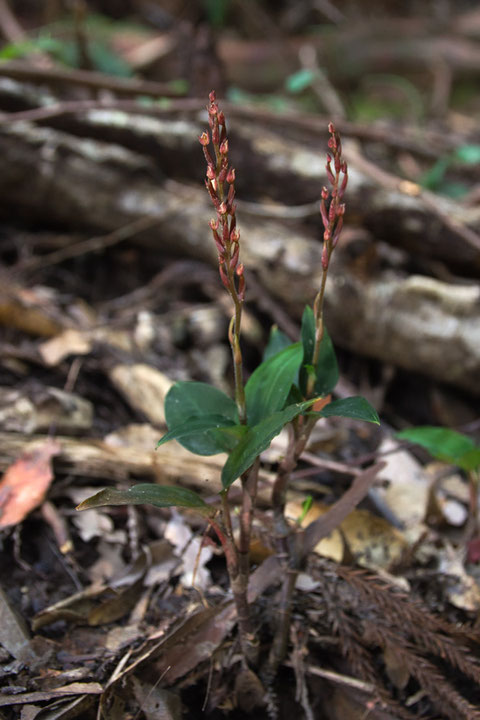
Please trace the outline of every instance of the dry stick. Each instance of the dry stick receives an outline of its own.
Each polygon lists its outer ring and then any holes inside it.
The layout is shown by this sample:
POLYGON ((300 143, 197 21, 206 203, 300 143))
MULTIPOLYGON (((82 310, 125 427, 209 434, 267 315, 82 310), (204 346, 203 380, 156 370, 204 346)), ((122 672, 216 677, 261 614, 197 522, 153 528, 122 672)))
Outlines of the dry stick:
POLYGON ((26 62, 14 60, 0 63, 0 76, 4 76, 19 80, 36 81, 53 85, 60 84, 69 86, 76 85, 96 90, 109 90, 118 94, 127 96, 144 95, 156 98, 163 97, 174 97, 180 95, 166 83, 115 77, 98 72, 72 69, 67 70, 57 67, 50 68, 38 67, 26 62))
POLYGON ((54 251, 45 255, 37 257, 33 257, 20 262, 15 266, 14 270, 25 271, 31 271, 40 269, 91 253, 100 251, 133 237, 141 232, 152 228, 164 220, 164 217, 159 217, 143 216, 105 235, 93 237, 88 239, 54 251))

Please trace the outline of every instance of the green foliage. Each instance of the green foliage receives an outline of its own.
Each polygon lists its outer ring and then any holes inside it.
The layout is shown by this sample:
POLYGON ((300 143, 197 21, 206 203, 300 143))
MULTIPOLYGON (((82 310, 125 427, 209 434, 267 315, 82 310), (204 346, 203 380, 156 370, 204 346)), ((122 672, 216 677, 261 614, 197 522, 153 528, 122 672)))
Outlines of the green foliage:
POLYGON ((366 399, 360 396, 355 396, 347 398, 341 399, 332 402, 325 406, 318 414, 320 417, 343 417, 370 422, 376 424, 380 424, 379 416, 376 411, 366 399))
POLYGON ((212 509, 192 490, 178 486, 164 486, 151 483, 136 484, 125 491, 112 488, 105 489, 85 500, 78 506, 76 510, 85 510, 110 505, 148 504, 160 507, 171 507, 175 506, 191 508, 204 515, 208 516, 212 514, 212 509))
POLYGON ((265 361, 254 371, 245 386, 245 390, 248 424, 252 426, 257 424, 279 410, 283 408, 303 358, 303 349, 301 343, 290 345, 265 361))
MULTIPOLYGON (((170 440, 176 439, 180 442, 184 439, 188 440, 190 438, 205 435, 210 431, 215 429, 222 433, 223 430, 225 434, 225 446, 228 451, 230 444, 227 438, 231 437, 234 430, 242 430, 243 426, 237 425, 229 419, 219 415, 206 415, 201 417, 192 417, 180 425, 174 426, 172 430, 166 433, 157 444, 157 448, 170 440)), ((210 442, 207 438, 206 443, 209 448, 210 442)), ((201 443, 201 437, 198 437, 197 442, 201 443)), ((221 443, 220 437, 216 442, 221 443)), ((201 453, 196 454, 205 454, 205 452, 201 453)))
POLYGON ((290 405, 282 411, 274 413, 256 425, 248 428, 244 436, 232 451, 222 471, 222 486, 227 488, 250 467, 258 456, 268 448, 273 438, 280 433, 285 425, 310 407, 316 399, 290 405))
POLYGON ((225 25, 230 7, 230 0, 204 0, 207 18, 210 25, 216 28, 221 28, 225 25))
POLYGON ((165 401, 165 415, 169 431, 159 444, 175 437, 185 448, 198 455, 212 455, 231 450, 238 440, 230 433, 222 432, 217 428, 238 425, 238 412, 234 401, 219 389, 201 382, 190 382, 182 381, 174 384, 167 394, 165 401), (212 416, 216 418, 210 429, 200 424, 189 433, 183 433, 183 427, 194 419, 207 419, 207 423, 211 422, 212 416), (175 435, 175 431, 180 431, 180 435, 175 435))
POLYGON ((447 428, 430 426, 421 426, 404 430, 396 434, 397 438, 410 441, 423 447, 435 458, 457 466, 467 472, 480 469, 480 446, 476 445, 473 440, 467 436, 447 428))
POLYGON ((443 194, 453 198, 460 198, 469 190, 469 186, 466 182, 462 182, 451 180, 446 177, 447 173, 452 166, 474 166, 480 164, 480 145, 476 144, 466 144, 457 148, 452 152, 439 158, 434 164, 423 176, 421 180, 422 186, 426 188, 443 194))
MULTIPOLYGON (((80 56, 78 44, 75 34, 74 22, 70 19, 61 23, 57 23, 41 28, 36 36, 5 45, 0 51, 0 60, 8 60, 27 57, 40 52, 48 54, 57 61, 69 67, 78 68, 80 64, 80 56)), ((90 14, 83 24, 83 30, 87 40, 87 54, 94 70, 121 77, 129 77, 133 75, 132 68, 112 47, 111 38, 123 25, 100 15, 90 14)))
POLYGON ((304 311, 302 318, 301 337, 304 350, 304 366, 300 374, 300 387, 303 393, 305 394, 309 373, 315 373, 314 395, 325 396, 333 390, 338 381, 339 374, 335 351, 326 327, 324 327, 323 338, 320 347, 320 351, 318 361, 315 368, 311 366, 315 343, 315 319, 313 311, 311 307, 307 306, 304 311))
POLYGON ((303 68, 290 75, 286 78, 285 85, 288 92, 295 94, 301 92, 310 87, 317 77, 317 72, 313 69, 303 68))
POLYGON ((286 349, 291 344, 291 341, 286 334, 279 330, 277 326, 272 326, 268 342, 263 355, 263 363, 282 350, 286 349))

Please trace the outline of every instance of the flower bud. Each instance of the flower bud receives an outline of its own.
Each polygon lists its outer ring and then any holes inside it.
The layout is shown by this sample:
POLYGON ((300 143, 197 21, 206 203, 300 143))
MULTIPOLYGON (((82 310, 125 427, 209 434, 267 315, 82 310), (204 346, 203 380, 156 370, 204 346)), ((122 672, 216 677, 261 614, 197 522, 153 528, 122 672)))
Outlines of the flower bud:
POLYGON ((330 156, 327 156, 329 159, 326 165, 326 171, 329 182, 333 185, 331 186, 335 186, 335 178, 331 169, 331 168, 330 164, 331 160, 330 156))
POLYGON ((227 183, 232 184, 235 182, 236 175, 235 172, 235 168, 231 167, 228 172, 226 179, 227 183))
POLYGON ((218 228, 218 219, 213 219, 213 218, 209 221, 209 225, 213 231, 216 231, 218 228))
POLYGON ((343 226, 343 217, 340 217, 337 223, 332 240, 332 248, 336 246, 343 226))
POLYGON ((219 264, 219 271, 222 281, 222 282, 227 289, 229 285, 228 277, 224 266, 224 260, 222 260, 219 264))
POLYGON ((218 210, 219 214, 222 215, 226 215, 227 213, 227 206, 225 202, 223 202, 219 205, 218 210))
POLYGON ((234 269, 236 266, 238 261, 239 255, 239 250, 240 248, 239 244, 235 244, 235 249, 230 261, 230 269, 234 269))
POLYGON ((323 185, 321 193, 321 197, 324 201, 328 199, 329 194, 328 189, 324 186, 323 185))
POLYGON ((334 122, 329 122, 328 127, 328 132, 333 135, 336 131, 336 129, 333 123, 334 122))
POLYGON ((221 144, 219 150, 220 150, 220 154, 224 156, 228 154, 228 139, 225 139, 221 144))
POLYGON ((209 100, 211 104, 214 104, 216 101, 216 94, 215 90, 212 90, 209 94, 209 100))
POLYGON ((236 269, 236 273, 238 277, 239 277, 243 276, 244 272, 244 267, 243 263, 240 263, 236 269))
POLYGON ((213 230, 213 235, 214 239, 219 255, 219 260, 224 258, 225 247, 220 238, 216 230, 213 230))
POLYGON ((206 175, 208 179, 213 181, 215 178, 215 171, 212 165, 208 165, 207 168, 206 175))
POLYGON ((237 243, 239 242, 240 234, 239 230, 236 228, 234 228, 230 233, 230 241, 233 243, 237 243))
POLYGON ((218 119, 219 125, 224 126, 225 126, 225 117, 223 111, 219 111, 218 114, 218 119))
POLYGON ((203 146, 207 146, 208 145, 210 141, 208 133, 204 131, 199 137, 199 141, 203 146))
POLYGON ((336 213, 339 217, 343 216, 345 212, 345 205, 346 204, 342 203, 337 206, 336 213))
POLYGON ((324 199, 323 200, 323 196, 322 199, 320 203, 320 211, 324 228, 327 228, 329 224, 328 216, 324 199))
POLYGON ((227 243, 227 242, 229 238, 229 230, 228 221, 224 221, 222 232, 223 242, 224 244, 227 243))

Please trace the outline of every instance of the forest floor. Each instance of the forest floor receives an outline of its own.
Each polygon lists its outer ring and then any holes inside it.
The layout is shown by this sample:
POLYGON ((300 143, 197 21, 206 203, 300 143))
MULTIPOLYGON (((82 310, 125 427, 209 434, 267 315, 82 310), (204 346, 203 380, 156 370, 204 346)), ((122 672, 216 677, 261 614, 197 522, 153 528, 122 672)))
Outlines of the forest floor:
MULTIPOLYGON (((423 14, 417 4, 297 2, 126 3, 114 2, 32 3, 0 3, 0 144, 3 159, 0 186, 0 532, 0 716, 1 720, 240 718, 289 718, 292 714, 322 720, 429 718, 480 719, 480 536, 476 525, 480 430, 480 103, 480 12, 474 3, 438 4, 436 17, 423 14), (325 320, 337 353, 340 374, 334 398, 363 395, 380 414, 380 426, 341 417, 319 422, 291 479, 286 512, 293 528, 322 517, 343 497, 350 510, 316 546, 298 578, 285 661, 269 688, 243 665, 224 556, 210 525, 189 510, 127 505, 76 512, 76 506, 101 489, 146 482, 190 488, 215 507, 225 455, 195 456, 174 441, 154 450, 166 429, 164 399, 174 381, 204 381, 233 394, 228 333, 231 309, 218 273, 199 136, 207 124, 205 105, 214 87, 227 117, 232 158, 236 168, 237 212, 247 291, 241 344, 247 378, 261 359, 273 324, 294 341, 300 337, 302 310, 316 295, 321 270, 322 234, 319 200, 324 183, 329 121, 340 131, 349 168, 345 224, 327 282, 325 320), (460 432, 470 454, 468 462, 443 441, 426 449, 397 437, 397 432, 422 425, 460 432), (375 466, 362 500, 347 492, 375 466)), ((271 489, 289 440, 283 431, 262 456, 250 559, 253 620, 263 661, 271 646, 279 600, 279 574, 273 571, 271 489)), ((234 508, 241 499, 236 483, 229 494, 234 508)))

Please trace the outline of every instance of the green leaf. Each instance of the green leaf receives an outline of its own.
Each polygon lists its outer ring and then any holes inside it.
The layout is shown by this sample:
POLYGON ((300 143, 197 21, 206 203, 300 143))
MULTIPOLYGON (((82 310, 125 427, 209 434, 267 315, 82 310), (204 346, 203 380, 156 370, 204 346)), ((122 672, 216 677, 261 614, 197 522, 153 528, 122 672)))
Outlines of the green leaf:
POLYGON ((179 441, 183 440, 187 440, 192 437, 204 434, 208 431, 215 429, 222 431, 234 425, 234 422, 223 416, 217 415, 207 415, 202 417, 193 417, 180 425, 174 427, 165 434, 157 444, 157 448, 167 442, 174 439, 179 441))
POLYGON ((272 326, 267 345, 263 355, 263 363, 269 359, 292 344, 288 336, 278 329, 276 325, 272 326))
POLYGON ((468 165, 476 165, 480 163, 480 145, 476 144, 466 144, 458 147, 454 153, 454 157, 461 162, 468 165))
POLYGON ((226 489, 244 472, 252 465, 258 455, 269 447, 272 439, 279 434, 283 427, 313 404, 315 399, 289 406, 283 410, 274 413, 253 427, 248 428, 244 436, 233 450, 222 470, 222 485, 226 489))
POLYGON ((246 384, 245 390, 248 424, 252 426, 257 424, 277 411, 283 408, 302 361, 303 351, 301 343, 295 343, 281 351, 257 367, 246 384))
POLYGON ((434 458, 456 465, 466 471, 474 470, 480 467, 480 448, 467 436, 447 428, 430 426, 421 426, 404 430, 396 434, 397 438, 409 441, 420 445, 429 451, 434 458))
MULTIPOLYGON (((235 402, 224 393, 218 389, 205 383, 181 381, 172 386, 165 399, 165 415, 169 431, 173 431, 195 418, 204 418, 214 415, 221 416, 225 419, 224 426, 233 425, 237 425, 239 421, 235 402)), ((203 430, 194 435, 186 436, 178 439, 181 445, 192 452, 199 455, 211 455, 230 451, 239 439, 216 429, 207 431, 203 430)))
POLYGON ((438 188, 444 179, 445 175, 451 164, 451 159, 449 156, 445 156, 438 159, 431 168, 422 175, 420 182, 422 186, 428 189, 434 190, 438 188))
POLYGON ((231 0, 205 0, 206 11, 208 22, 213 28, 221 28, 225 25, 230 6, 231 0))
POLYGON ((380 420, 376 411, 366 399, 360 396, 355 396, 334 401, 325 406, 318 414, 320 417, 345 417, 380 424, 380 420))
POLYGON ((112 488, 106 488, 78 505, 77 510, 84 510, 109 505, 148 504, 160 507, 188 507, 196 510, 204 515, 210 515, 212 510, 203 500, 200 496, 190 489, 174 486, 164 486, 151 483, 136 484, 125 491, 112 488))
POLYGON ((290 75, 286 78, 285 85, 287 90, 292 93, 297 93, 302 91, 311 86, 318 73, 314 70, 307 68, 303 68, 290 75))
MULTIPOLYGON (((324 332, 320 348, 319 356, 317 364, 314 370, 316 376, 316 380, 314 390, 315 395, 324 396, 331 392, 334 388, 338 381, 339 375, 338 366, 335 353, 334 348, 326 327, 324 327, 324 332)), ((303 361, 304 365, 300 374, 300 382, 302 391, 305 393, 308 379, 308 366, 312 366, 312 362, 315 343, 315 320, 312 308, 306 305, 302 318, 301 336, 304 350, 304 357, 303 361)))

